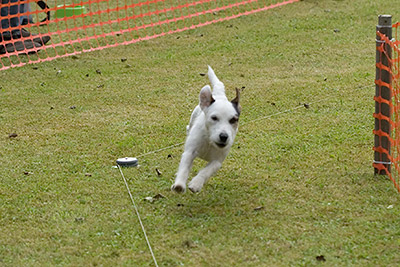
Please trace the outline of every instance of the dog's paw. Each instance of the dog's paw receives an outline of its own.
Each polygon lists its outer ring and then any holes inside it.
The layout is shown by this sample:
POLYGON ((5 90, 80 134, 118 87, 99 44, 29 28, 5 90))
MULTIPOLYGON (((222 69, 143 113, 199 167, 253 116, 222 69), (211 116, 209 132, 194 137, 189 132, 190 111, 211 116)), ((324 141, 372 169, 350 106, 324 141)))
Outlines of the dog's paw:
POLYGON ((176 192, 177 193, 183 193, 187 190, 186 189, 185 185, 177 184, 173 184, 171 188, 171 190, 176 192))
POLYGON ((201 183, 197 182, 193 180, 189 183, 188 187, 191 192, 196 193, 200 192, 203 186, 203 183, 201 183))
POLYGON ((200 192, 201 188, 197 188, 189 186, 189 188, 188 186, 189 190, 193 193, 197 193, 200 192))

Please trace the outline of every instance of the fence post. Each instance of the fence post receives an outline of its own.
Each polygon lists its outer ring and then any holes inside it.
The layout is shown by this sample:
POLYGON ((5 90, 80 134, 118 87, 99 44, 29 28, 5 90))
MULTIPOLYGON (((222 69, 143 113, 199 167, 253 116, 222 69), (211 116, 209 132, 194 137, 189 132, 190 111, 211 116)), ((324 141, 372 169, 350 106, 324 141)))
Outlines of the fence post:
MULTIPOLYGON (((375 113, 383 116, 378 118, 375 115, 375 143, 374 162, 379 165, 381 164, 386 168, 384 169, 375 167, 374 173, 377 174, 384 175, 391 172, 390 160, 387 154, 382 151, 381 148, 385 150, 390 154, 391 146, 390 140, 389 138, 391 130, 391 126, 389 121, 382 118, 391 118, 391 107, 387 103, 391 103, 392 94, 391 89, 384 85, 386 84, 391 85, 391 73, 379 66, 384 66, 390 69, 391 47, 385 43, 384 48, 386 54, 382 51, 376 50, 376 74, 375 113), (388 100, 390 102, 383 103, 388 100)), ((391 41, 392 37, 392 15, 379 15, 378 24, 376 28, 377 32, 386 35, 391 41)), ((378 34, 376 40, 376 48, 380 47, 384 41, 383 42, 378 34)))

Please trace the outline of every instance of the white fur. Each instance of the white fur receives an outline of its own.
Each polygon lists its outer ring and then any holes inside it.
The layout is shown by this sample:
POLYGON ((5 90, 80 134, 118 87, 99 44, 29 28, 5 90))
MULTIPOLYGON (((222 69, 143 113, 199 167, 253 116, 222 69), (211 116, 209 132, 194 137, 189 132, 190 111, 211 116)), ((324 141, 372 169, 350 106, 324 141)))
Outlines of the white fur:
POLYGON ((211 67, 208 67, 208 76, 213 89, 212 93, 209 85, 204 86, 201 90, 199 98, 199 104, 194 110, 191 116, 190 122, 187 128, 187 137, 184 150, 174 184, 171 189, 177 193, 185 192, 188 178, 194 159, 198 157, 207 161, 208 163, 191 181, 188 186, 192 192, 199 192, 211 176, 218 171, 229 152, 237 132, 240 112, 239 97, 239 90, 236 88, 236 98, 231 102, 226 98, 224 85, 217 77, 211 67))

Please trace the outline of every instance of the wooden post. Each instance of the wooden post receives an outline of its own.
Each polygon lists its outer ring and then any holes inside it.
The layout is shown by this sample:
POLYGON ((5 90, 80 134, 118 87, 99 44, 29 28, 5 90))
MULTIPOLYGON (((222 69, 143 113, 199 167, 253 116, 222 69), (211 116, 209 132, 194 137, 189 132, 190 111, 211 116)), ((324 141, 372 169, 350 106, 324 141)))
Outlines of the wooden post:
MULTIPOLYGON (((382 83, 389 84, 391 84, 391 73, 388 71, 378 67, 380 64, 386 67, 391 68, 388 56, 391 60, 391 48, 388 44, 384 44, 384 49, 386 53, 376 50, 376 61, 377 65, 376 70, 376 81, 383 81, 379 84, 376 84, 376 99, 382 99, 391 102, 392 94, 391 90, 386 86, 382 85, 382 83)), ((378 169, 375 167, 375 174, 385 175, 391 172, 391 168, 390 161, 386 153, 382 153, 382 151, 375 150, 374 155, 374 163, 383 165, 386 169, 378 169)), ((392 15, 379 15, 378 24, 376 28, 377 31, 387 36, 391 41, 392 37, 392 15)), ((388 120, 375 117, 375 133, 380 132, 390 135, 391 130, 391 126, 388 120)), ((375 148, 382 148, 390 154, 391 148, 390 139, 386 136, 379 135, 375 134, 375 148)), ((391 118, 391 106, 381 101, 375 101, 375 114, 380 114, 385 117, 391 118)), ((384 41, 383 42, 378 34, 376 40, 376 47, 380 47, 384 41)))

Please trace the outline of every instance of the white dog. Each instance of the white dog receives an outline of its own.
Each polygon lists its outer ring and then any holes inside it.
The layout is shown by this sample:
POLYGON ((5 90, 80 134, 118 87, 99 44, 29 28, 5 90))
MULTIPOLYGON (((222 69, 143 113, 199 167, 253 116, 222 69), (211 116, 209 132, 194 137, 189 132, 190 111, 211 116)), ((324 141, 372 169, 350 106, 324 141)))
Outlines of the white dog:
POLYGON ((175 182, 172 186, 172 190, 179 193, 185 192, 186 188, 186 184, 193 162, 196 157, 200 157, 208 162, 207 166, 198 173, 191 181, 188 186, 192 192, 199 192, 211 176, 219 170, 232 145, 238 129, 238 122, 241 109, 239 102, 239 89, 236 89, 236 98, 229 102, 226 96, 224 85, 217 77, 211 67, 208 67, 208 76, 213 89, 212 93, 209 85, 204 86, 201 90, 199 100, 199 104, 194 110, 191 116, 190 122, 187 128, 187 137, 184 150, 176 177, 175 182))

